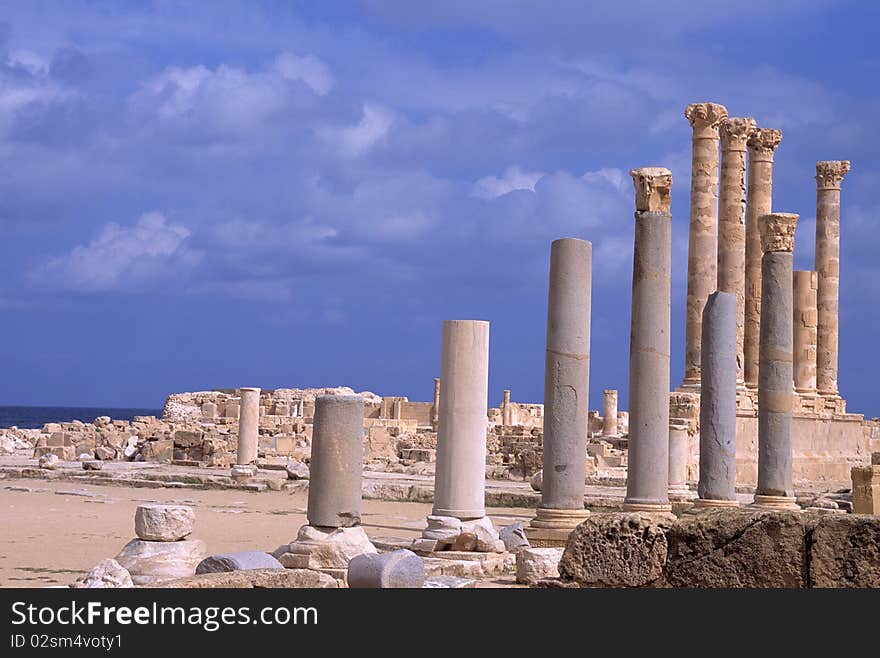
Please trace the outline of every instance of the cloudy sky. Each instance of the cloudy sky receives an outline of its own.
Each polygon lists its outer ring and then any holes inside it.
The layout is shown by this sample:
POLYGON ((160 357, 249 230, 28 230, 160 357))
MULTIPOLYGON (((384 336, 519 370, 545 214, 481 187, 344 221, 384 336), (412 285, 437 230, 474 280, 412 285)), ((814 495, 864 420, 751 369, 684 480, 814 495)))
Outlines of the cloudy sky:
POLYGON ((168 392, 219 387, 344 385, 428 401, 439 364, 441 320, 474 318, 491 320, 490 402, 497 404, 505 387, 520 401, 542 400, 549 242, 571 235, 594 243, 591 406, 600 406, 602 388, 619 388, 626 406, 633 220, 632 166, 663 165, 674 171, 672 386, 682 378, 690 142, 684 107, 691 101, 714 101, 785 134, 776 156, 774 209, 801 213, 795 267, 813 266, 816 159, 851 159, 854 165, 843 186, 841 273, 841 388, 852 410, 880 416, 875 376, 880 360, 880 204, 876 192, 880 183, 880 51, 874 42, 880 10, 874 3, 826 1, 529 2, 513 0, 306 2, 63 2, 3 0, 0 14, 0 404, 159 406, 168 392))

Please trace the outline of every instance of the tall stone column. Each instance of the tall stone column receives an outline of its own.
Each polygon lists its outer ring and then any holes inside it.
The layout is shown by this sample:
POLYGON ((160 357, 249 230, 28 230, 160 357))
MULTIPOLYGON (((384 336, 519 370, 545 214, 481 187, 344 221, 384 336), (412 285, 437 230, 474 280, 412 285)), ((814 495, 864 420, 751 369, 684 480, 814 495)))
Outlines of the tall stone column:
POLYGON ((736 295, 736 334, 737 344, 736 361, 738 386, 744 386, 743 355, 745 293, 745 257, 746 162, 747 140, 756 130, 755 119, 735 117, 726 120, 720 125, 721 151, 721 163, 718 250, 718 290, 736 295))
POLYGON ((359 395, 318 395, 316 399, 312 443, 307 518, 311 526, 329 528, 349 527, 360 525, 364 411, 364 399, 359 395))
POLYGON ((248 387, 239 389, 240 398, 239 427, 236 462, 240 466, 250 464, 257 459, 258 447, 260 400, 260 388, 253 388, 248 387))
POLYGON ((668 479, 669 418, 671 227, 670 202, 672 178, 669 169, 650 167, 630 171, 634 180, 636 201, 633 273, 629 386, 629 443, 627 488, 624 509, 628 511, 671 511, 667 493, 668 479))
POLYGON ((700 380, 700 335, 702 310, 708 297, 717 287, 718 186, 719 144, 719 125, 727 116, 727 109, 722 105, 714 103, 696 103, 686 106, 685 115, 693 129, 692 140, 692 162, 687 286, 685 364, 683 387, 698 387, 700 380))
POLYGON ((699 507, 724 507, 739 505, 735 495, 736 469, 735 459, 736 441, 737 335, 737 310, 738 301, 734 293, 718 291, 709 296, 703 315, 701 362, 702 370, 700 405, 700 443, 698 497, 694 504, 699 507))
POLYGON ((485 479, 487 430, 489 323, 485 321, 465 320, 448 320, 443 323, 441 358, 441 380, 443 384, 443 394, 440 399, 438 435, 436 453, 435 486, 433 515, 459 518, 461 521, 485 517, 485 479))
POLYGON ((792 474, 792 445, 791 441, 793 382, 793 252, 795 231, 798 214, 772 213, 761 217, 759 223, 763 252, 762 267, 759 381, 758 395, 758 480, 754 502, 755 506, 776 509, 799 509, 795 501, 792 474))
POLYGON ((818 275, 813 271, 795 271, 793 279, 793 296, 794 354, 793 358, 794 390, 800 395, 815 395, 817 383, 817 324, 818 320, 817 299, 818 275))
POLYGON ((502 415, 502 425, 507 426, 512 425, 512 409, 510 405, 510 390, 506 389, 503 392, 503 397, 501 409, 502 415))
POLYGON ((603 391, 603 423, 602 436, 618 436, 618 391, 612 389, 603 391))
POLYGON ((440 378, 434 378, 433 403, 431 413, 431 421, 434 428, 436 430, 439 418, 440 394, 440 378))
POLYGON ((760 217, 772 211, 772 184, 774 151, 781 141, 782 131, 763 128, 759 128, 748 139, 747 146, 749 151, 746 230, 746 283, 744 321, 744 376, 746 386, 753 389, 758 388, 759 342, 761 311, 761 271, 762 251, 758 221, 760 217))
POLYGON ((678 501, 690 499, 694 496, 687 484, 688 438, 688 432, 689 424, 687 420, 679 419, 671 419, 669 426, 668 473, 668 493, 669 499, 678 501))
POLYGON ((839 278, 840 234, 840 190, 843 177, 850 171, 850 161, 821 161, 816 163, 817 199, 815 259, 815 269, 818 274, 818 338, 817 361, 817 388, 820 395, 839 398, 838 383, 839 278))
POLYGON ((592 246, 590 242, 572 238, 554 240, 551 246, 545 366, 543 459, 544 463, 541 502, 529 529, 529 538, 548 546, 554 539, 563 544, 571 530, 589 515, 584 506, 588 421, 592 246))

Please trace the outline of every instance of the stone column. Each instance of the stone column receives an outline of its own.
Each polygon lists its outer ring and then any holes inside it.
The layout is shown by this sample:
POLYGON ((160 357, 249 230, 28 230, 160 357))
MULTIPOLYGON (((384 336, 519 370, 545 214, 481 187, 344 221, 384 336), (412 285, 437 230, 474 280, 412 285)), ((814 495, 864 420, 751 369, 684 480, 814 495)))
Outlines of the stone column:
POLYGON ((759 342, 761 311, 761 271, 762 251, 758 218, 772 211, 772 183, 774 151, 781 141, 782 133, 778 130, 759 128, 749 138, 747 144, 749 152, 746 232, 746 280, 743 351, 744 355, 744 376, 746 386, 753 389, 758 388, 759 342))
POLYGON ((668 169, 652 167, 632 170, 636 195, 629 384, 629 443, 627 489, 624 509, 628 511, 671 511, 667 493, 668 477, 669 418, 671 228, 670 201, 672 177, 668 169))
POLYGON ((603 395, 603 423, 602 436, 618 436, 618 390, 604 390, 603 395))
POLYGON ((434 378, 433 403, 431 413, 431 421, 436 431, 439 417, 440 397, 440 378, 434 378))
POLYGON ((793 378, 793 292, 793 251, 797 214, 773 213, 762 216, 759 221, 763 251, 762 268, 759 380, 758 395, 758 479, 754 506, 778 509, 799 509, 795 501, 792 478, 792 447, 791 443, 793 378))
POLYGON ((310 526, 329 528, 350 527, 360 524, 364 405, 361 395, 318 395, 316 399, 310 467, 310 475, 307 516, 310 526))
POLYGON ((744 386, 743 357, 745 290, 745 256, 746 162, 747 140, 756 130, 755 119, 735 117, 724 121, 719 128, 722 145, 719 212, 718 265, 718 290, 736 295, 737 386, 744 386))
POLYGON ((501 409, 502 415, 502 425, 507 426, 512 425, 512 410, 510 404, 510 390, 506 389, 503 392, 503 397, 501 409))
POLYGON ((838 383, 839 276, 840 236, 840 190, 843 177, 850 171, 850 161, 821 161, 816 163, 817 199, 815 259, 815 269, 818 274, 818 295, 817 389, 820 395, 839 398, 838 383))
POLYGON ((485 517, 485 478, 487 427, 489 323, 485 321, 463 320, 448 320, 443 323, 441 358, 441 378, 445 392, 440 399, 438 435, 436 453, 435 486, 433 515, 459 518, 461 521, 485 517))
POLYGON ((572 238, 554 240, 551 246, 549 282, 544 394, 543 476, 541 502, 535 517, 531 522, 528 536, 547 546, 555 540, 563 545, 570 531, 588 516, 584 503, 588 424, 592 246, 590 242, 572 238))
POLYGON ((817 324, 818 320, 817 299, 818 275, 813 271, 795 271, 793 279, 793 297, 794 301, 793 318, 794 333, 793 338, 794 358, 793 367, 795 392, 801 395, 811 396, 816 394, 817 378, 817 324))
POLYGON ((686 317, 685 369, 683 387, 698 387, 700 379, 700 334, 702 310, 708 296, 717 286, 717 276, 719 125, 727 116, 727 109, 722 105, 714 103, 697 103, 686 106, 685 115, 693 129, 692 140, 692 163, 686 317))
POLYGON ((236 464, 241 465, 247 465, 256 460, 258 452, 259 419, 260 407, 260 388, 240 388, 239 429, 236 464))
POLYGON ((689 424, 686 419, 670 419, 669 430, 668 469, 668 495, 671 500, 680 500, 691 499, 693 495, 687 484, 688 440, 688 432, 689 424))
POLYGON ((700 440, 698 498, 694 504, 699 507, 726 507, 739 505, 735 495, 736 473, 736 405, 738 337, 737 330, 738 299, 734 293, 718 291, 709 296, 703 315, 701 362, 702 370, 700 405, 700 440))

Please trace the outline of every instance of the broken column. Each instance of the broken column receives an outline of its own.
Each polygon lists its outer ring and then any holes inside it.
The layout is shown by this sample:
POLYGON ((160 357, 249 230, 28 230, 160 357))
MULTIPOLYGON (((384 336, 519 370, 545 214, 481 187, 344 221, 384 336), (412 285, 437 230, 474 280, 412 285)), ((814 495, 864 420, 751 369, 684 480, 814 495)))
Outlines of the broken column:
POLYGON ((735 495, 736 473, 736 413, 737 363, 738 346, 737 341, 737 325, 738 301, 734 293, 718 291, 709 296, 703 315, 701 362, 702 370, 700 405, 700 440, 698 498, 694 504, 699 507, 726 507, 739 505, 735 495))
POLYGON ((247 388, 239 388, 240 399, 239 422, 239 429, 236 464, 241 465, 249 465, 257 459, 258 448, 260 398, 260 388, 247 388))
POLYGON ((692 139, 692 161, 687 290, 685 365, 683 387, 698 387, 700 379, 700 333, 702 310, 708 296, 717 286, 719 124, 727 117, 727 109, 722 105, 714 103, 695 103, 687 106, 685 114, 693 130, 692 139))
POLYGON ((510 400, 510 390, 506 388, 503 392, 503 397, 501 409, 502 413, 502 425, 509 426, 513 424, 512 419, 512 410, 510 400))
POLYGON ((545 546, 564 545, 570 531, 589 515, 584 505, 588 419, 592 244, 572 237, 554 240, 551 246, 545 364, 544 403, 543 474, 541 502, 527 532, 530 542, 545 546))
POLYGON ((761 296, 761 273, 762 251, 758 218, 772 211, 772 188, 774 151, 781 141, 782 133, 778 130, 759 128, 748 138, 747 145, 749 153, 748 174, 746 234, 746 280, 743 352, 744 364, 743 371, 746 386, 753 389, 758 388, 759 352, 759 339, 762 301, 761 296))
POLYGON ((761 217, 759 223, 763 251, 761 287, 762 310, 760 329, 758 408, 758 480, 754 502, 755 506, 776 509, 799 509, 795 501, 792 477, 792 446, 791 442, 793 379, 792 365, 793 357, 793 292, 793 251, 795 230, 798 214, 772 213, 761 217))
POLYGON ((602 436, 618 436, 618 390, 606 389, 603 393, 603 423, 602 436))
POLYGON ((667 493, 670 500, 683 500, 692 498, 693 494, 687 484, 688 444, 688 436, 689 422, 685 419, 670 419, 669 428, 668 469, 668 482, 667 493))
POLYGON ((440 397, 436 456, 434 506, 422 539, 412 544, 415 550, 427 551, 444 549, 488 551, 503 550, 503 545, 485 513, 485 479, 487 430, 489 322, 474 320, 448 320, 443 323, 441 354, 441 378, 444 394, 440 397))
POLYGON ((793 277, 793 323, 794 327, 793 344, 793 365, 794 389, 797 394, 807 396, 816 395, 817 379, 817 299, 818 274, 813 271, 795 271, 793 277))
POLYGON ((840 195, 842 179, 850 170, 850 161, 821 161, 816 163, 817 199, 816 222, 815 268, 818 275, 818 295, 817 388, 820 395, 839 398, 838 383, 839 278, 840 234, 840 195))
POLYGON ((439 418, 440 394, 440 378, 434 378, 433 403, 431 413, 431 420, 433 428, 436 430, 439 418))
POLYGON ((377 552, 360 525, 361 518, 364 399, 359 395, 317 395, 315 402, 307 512, 308 524, 300 528, 296 540, 289 545, 289 556, 282 555, 279 559, 286 567, 346 569, 351 558, 358 554, 377 552))
POLYGON ((629 443, 627 487, 624 509, 628 511, 669 511, 668 486, 670 315, 671 227, 670 202, 672 176, 669 169, 650 167, 630 171, 634 181, 636 202, 632 297, 629 391, 629 443))
POLYGON ((721 163, 718 250, 718 290, 736 295, 737 382, 738 386, 744 385, 743 358, 745 291, 745 265, 746 233, 745 220, 746 198, 746 163, 747 141, 757 128, 753 118, 732 117, 720 125, 721 148, 722 152, 721 163))

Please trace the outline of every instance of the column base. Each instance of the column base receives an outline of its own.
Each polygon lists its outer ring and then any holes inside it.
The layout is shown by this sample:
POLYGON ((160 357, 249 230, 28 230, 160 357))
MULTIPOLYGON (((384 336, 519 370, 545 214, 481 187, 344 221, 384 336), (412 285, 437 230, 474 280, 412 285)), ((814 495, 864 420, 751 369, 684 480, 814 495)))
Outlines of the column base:
POLYGON ((685 485, 674 485, 669 487, 667 494, 671 501, 680 501, 689 500, 695 498, 697 494, 685 485))
POLYGON ((623 512, 672 512, 672 506, 670 503, 628 502, 623 502, 623 512))
POLYGON ((800 388, 794 387, 794 392, 798 395, 804 397, 818 397, 818 393, 816 389, 800 388))
POLYGON ((801 511, 800 506, 796 502, 796 498, 792 497, 755 494, 753 503, 749 507, 761 509, 774 510, 780 510, 801 511))
POLYGON ((556 509, 539 507, 536 511, 536 516, 531 521, 529 526, 524 529, 527 538, 533 547, 564 547, 572 530, 589 517, 589 510, 583 509, 556 509))
POLYGON ((719 499, 711 499, 697 498, 693 500, 694 508, 704 509, 711 508, 732 508, 739 507, 740 505, 739 501, 735 500, 719 499))

